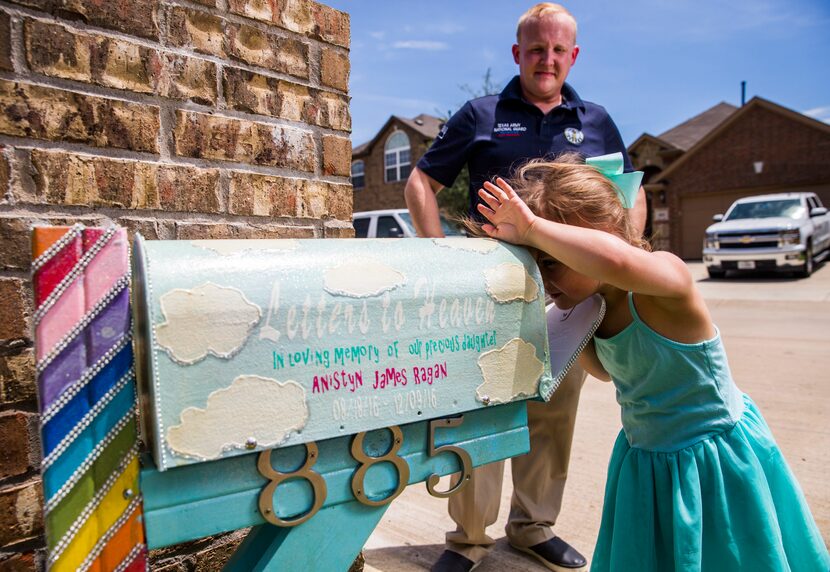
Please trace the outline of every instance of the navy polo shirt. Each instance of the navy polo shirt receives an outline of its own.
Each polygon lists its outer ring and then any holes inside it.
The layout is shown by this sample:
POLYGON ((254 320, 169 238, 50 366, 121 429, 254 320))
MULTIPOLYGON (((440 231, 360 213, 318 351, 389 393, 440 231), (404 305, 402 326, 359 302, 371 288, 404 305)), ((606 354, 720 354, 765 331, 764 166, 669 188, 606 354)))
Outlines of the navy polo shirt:
POLYGON ((477 217, 475 205, 479 200, 477 194, 484 182, 498 176, 508 179, 515 169, 528 159, 546 157, 551 159, 565 151, 577 152, 586 157, 598 156, 619 151, 623 153, 626 173, 633 170, 619 131, 610 116, 602 106, 582 100, 571 86, 565 82, 562 89, 563 103, 546 114, 523 97, 518 76, 515 76, 499 95, 491 95, 469 101, 447 122, 430 148, 417 163, 417 167, 444 186, 451 186, 464 165, 468 164, 470 175, 470 213, 477 217))

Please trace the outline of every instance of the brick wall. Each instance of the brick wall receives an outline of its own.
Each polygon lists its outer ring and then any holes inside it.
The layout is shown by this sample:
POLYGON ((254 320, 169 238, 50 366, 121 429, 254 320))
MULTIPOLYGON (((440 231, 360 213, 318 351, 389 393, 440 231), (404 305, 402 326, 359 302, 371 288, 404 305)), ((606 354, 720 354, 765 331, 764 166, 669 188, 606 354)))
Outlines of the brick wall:
MULTIPOLYGON (((348 16, 311 0, 0 0, 0 569, 40 570, 44 564, 39 466, 40 455, 32 357, 29 229, 32 225, 81 223, 97 225, 114 222, 151 239, 315 237, 351 237, 352 194, 348 179, 351 157, 348 89, 350 32, 348 16)), ((238 533, 154 554, 154 570, 214 570, 238 542, 238 533)))

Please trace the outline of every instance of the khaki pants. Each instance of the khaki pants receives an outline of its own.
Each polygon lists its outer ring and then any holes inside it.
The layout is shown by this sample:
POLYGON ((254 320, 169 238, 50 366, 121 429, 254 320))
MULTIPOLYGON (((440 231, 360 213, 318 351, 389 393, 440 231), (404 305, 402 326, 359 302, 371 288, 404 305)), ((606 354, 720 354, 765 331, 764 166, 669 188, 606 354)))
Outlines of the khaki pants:
MULTIPOLYGON (((579 395, 586 376, 584 370, 575 364, 557 389, 548 403, 528 401, 528 422, 530 437, 530 450, 528 454, 512 458, 513 493, 508 523, 505 528, 508 539, 512 544, 524 547, 533 546, 554 537, 552 530, 561 508, 569 461, 579 395)), ((457 525, 457 529, 446 534, 447 548, 477 562, 487 554, 495 541, 484 530, 496 521, 500 503, 504 469, 504 460, 475 468, 472 479, 463 490, 449 498, 449 514, 457 525)))

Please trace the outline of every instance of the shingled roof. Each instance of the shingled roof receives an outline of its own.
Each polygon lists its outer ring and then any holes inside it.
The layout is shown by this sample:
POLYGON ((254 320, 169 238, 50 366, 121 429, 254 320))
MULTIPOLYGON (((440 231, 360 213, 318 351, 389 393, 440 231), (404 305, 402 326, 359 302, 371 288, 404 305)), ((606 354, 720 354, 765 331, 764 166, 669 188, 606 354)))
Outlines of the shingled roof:
POLYGON ((687 151, 729 117, 739 108, 725 102, 720 103, 663 133, 656 137, 683 151, 687 151))
POLYGON ((389 119, 371 140, 353 148, 352 152, 353 156, 359 156, 369 151, 371 147, 375 144, 379 135, 385 131, 390 122, 396 120, 404 124, 419 133, 426 139, 435 139, 445 121, 437 117, 422 113, 412 118, 406 118, 393 115, 389 119))

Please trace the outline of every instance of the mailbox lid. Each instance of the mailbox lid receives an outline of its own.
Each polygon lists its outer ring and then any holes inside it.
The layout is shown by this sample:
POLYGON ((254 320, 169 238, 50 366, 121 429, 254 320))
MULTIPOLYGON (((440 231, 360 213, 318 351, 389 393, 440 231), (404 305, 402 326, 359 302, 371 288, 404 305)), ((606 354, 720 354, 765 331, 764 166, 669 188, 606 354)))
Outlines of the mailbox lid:
POLYGON ((550 394, 554 383, 550 373, 542 281, 532 257, 525 249, 487 239, 397 239, 144 241, 139 235, 134 246, 134 296, 137 361, 144 428, 159 470, 271 448, 287 446, 438 417, 550 394))

